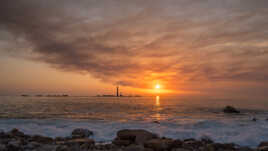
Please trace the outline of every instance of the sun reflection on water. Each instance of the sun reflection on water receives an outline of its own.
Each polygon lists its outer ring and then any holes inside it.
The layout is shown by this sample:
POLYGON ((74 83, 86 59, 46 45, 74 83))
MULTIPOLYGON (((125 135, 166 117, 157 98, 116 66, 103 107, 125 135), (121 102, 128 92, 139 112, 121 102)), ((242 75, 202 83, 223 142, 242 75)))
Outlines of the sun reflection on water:
POLYGON ((155 104, 156 106, 160 106, 160 97, 158 96, 156 96, 156 100, 155 104))

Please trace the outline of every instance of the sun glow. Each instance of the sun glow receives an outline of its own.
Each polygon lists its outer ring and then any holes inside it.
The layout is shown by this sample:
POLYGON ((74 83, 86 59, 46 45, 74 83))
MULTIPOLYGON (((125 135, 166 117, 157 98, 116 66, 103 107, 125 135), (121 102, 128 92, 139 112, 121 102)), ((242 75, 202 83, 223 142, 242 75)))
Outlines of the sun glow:
POLYGON ((162 87, 158 84, 156 84, 155 87, 155 89, 160 89, 162 87))

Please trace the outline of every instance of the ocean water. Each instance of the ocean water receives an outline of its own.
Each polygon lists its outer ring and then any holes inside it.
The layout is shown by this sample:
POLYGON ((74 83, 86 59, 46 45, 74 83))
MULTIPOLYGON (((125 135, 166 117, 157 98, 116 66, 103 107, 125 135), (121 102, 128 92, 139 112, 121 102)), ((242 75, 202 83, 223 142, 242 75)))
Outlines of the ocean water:
POLYGON ((208 137, 217 142, 227 143, 233 142, 243 146, 256 146, 262 141, 268 140, 268 106, 268 101, 249 100, 206 99, 198 98, 176 97, 166 97, 162 96, 150 97, 124 97, 120 98, 112 97, 28 97, 0 96, 0 129, 6 131, 14 128, 18 128, 28 134, 39 134, 53 137, 60 136, 69 136, 72 130, 76 128, 88 128, 94 132, 93 138, 99 142, 109 142, 114 139, 117 131, 121 129, 145 129, 158 134, 160 136, 170 137, 176 139, 197 138, 208 137), (223 114, 222 110, 226 105, 230 105, 234 106, 240 110, 242 114, 234 115, 223 114), (256 122, 252 121, 253 118, 257 118, 256 122))

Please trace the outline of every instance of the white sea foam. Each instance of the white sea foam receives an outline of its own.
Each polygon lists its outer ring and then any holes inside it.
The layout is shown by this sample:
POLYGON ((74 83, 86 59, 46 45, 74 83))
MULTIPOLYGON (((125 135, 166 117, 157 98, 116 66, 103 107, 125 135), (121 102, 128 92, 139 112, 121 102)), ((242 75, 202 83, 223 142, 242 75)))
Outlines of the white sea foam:
POLYGON ((28 134, 38 134, 52 137, 61 136, 69 136, 72 130, 76 128, 86 128, 95 132, 93 137, 96 141, 103 142, 108 142, 115 138, 116 132, 121 129, 145 129, 158 134, 158 135, 172 138, 177 139, 195 138, 199 139, 203 137, 208 137, 212 139, 217 142, 226 143, 234 142, 235 143, 244 146, 249 146, 253 147, 258 145, 262 141, 268 140, 268 122, 263 119, 256 122, 248 120, 187 120, 167 121, 163 121, 159 124, 150 122, 139 122, 135 121, 123 122, 91 120, 81 120, 47 119, 0 119, 0 129, 7 131, 11 130, 13 128, 17 128, 24 132, 28 134))

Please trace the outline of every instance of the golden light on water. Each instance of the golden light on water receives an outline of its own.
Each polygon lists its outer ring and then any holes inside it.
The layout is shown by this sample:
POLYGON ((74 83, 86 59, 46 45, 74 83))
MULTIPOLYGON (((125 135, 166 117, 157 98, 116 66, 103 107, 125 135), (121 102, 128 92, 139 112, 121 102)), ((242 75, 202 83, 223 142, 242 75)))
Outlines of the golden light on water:
POLYGON ((156 103, 155 101, 156 106, 160 106, 160 97, 158 96, 156 96, 156 103))

